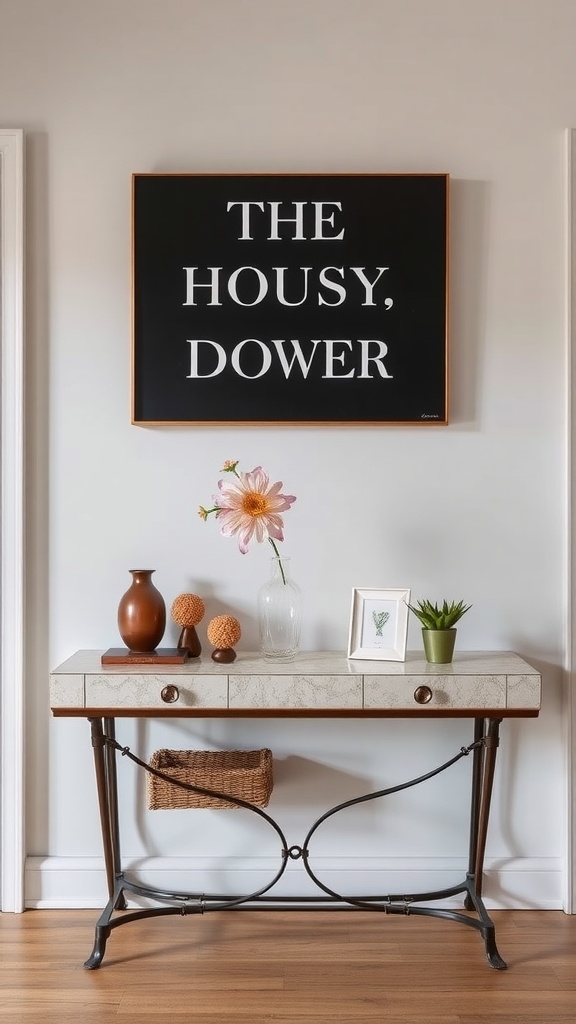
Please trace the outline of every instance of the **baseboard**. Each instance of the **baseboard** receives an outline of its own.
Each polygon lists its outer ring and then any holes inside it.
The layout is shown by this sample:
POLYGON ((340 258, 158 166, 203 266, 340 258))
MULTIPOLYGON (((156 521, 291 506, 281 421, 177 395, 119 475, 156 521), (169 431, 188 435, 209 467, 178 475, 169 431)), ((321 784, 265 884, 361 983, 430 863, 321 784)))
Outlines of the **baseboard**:
MULTIPOLYGON (((315 859, 313 867, 319 879, 332 890, 348 895, 438 891, 458 883, 465 877, 466 865, 461 859, 449 858, 332 858, 315 859)), ((221 858, 164 857, 126 860, 123 867, 133 877, 160 890, 176 890, 187 893, 255 893, 274 878, 278 869, 278 861, 271 858, 221 858)), ((26 862, 25 881, 25 904, 27 909, 70 908, 100 908, 108 901, 103 861, 99 858, 29 857, 26 862)), ((484 885, 485 904, 490 909, 518 909, 561 910, 563 877, 560 858, 510 858, 487 861, 484 885)), ((322 894, 309 877, 299 860, 289 864, 272 893, 279 896, 313 896, 322 894)), ((461 905, 461 896, 445 901, 446 906, 461 905)))

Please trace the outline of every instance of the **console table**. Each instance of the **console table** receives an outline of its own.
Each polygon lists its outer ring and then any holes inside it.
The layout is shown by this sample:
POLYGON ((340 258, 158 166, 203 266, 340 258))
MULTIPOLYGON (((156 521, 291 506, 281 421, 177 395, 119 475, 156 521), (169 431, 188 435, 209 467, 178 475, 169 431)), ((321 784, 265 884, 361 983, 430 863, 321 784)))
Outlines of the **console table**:
POLYGON ((349 660, 341 653, 301 653, 293 663, 274 664, 255 654, 240 652, 232 664, 215 663, 210 657, 195 658, 178 665, 101 665, 101 651, 79 651, 50 674, 50 701, 54 717, 86 717, 90 723, 109 900, 96 925, 94 948, 84 966, 91 969, 100 967, 111 930, 129 921, 157 915, 204 913, 211 910, 314 904, 332 904, 382 912, 436 916, 468 925, 481 932, 489 965, 500 970, 507 966, 496 948, 495 929, 482 900, 482 874, 500 725, 504 718, 537 716, 540 708, 541 675, 513 652, 462 652, 448 665, 429 664, 418 654, 408 653, 405 662, 349 660), (116 768, 117 753, 128 755, 145 769, 149 767, 116 741, 116 718, 252 717, 381 718, 468 718, 473 723, 468 745, 447 753, 448 760, 425 775, 392 788, 365 795, 330 808, 311 827, 301 845, 289 845, 278 823, 263 809, 238 803, 263 817, 277 833, 281 846, 279 868, 273 880, 255 893, 234 895, 160 891, 128 879, 122 868, 116 768), (346 896, 333 891, 317 878, 311 865, 309 846, 316 830, 325 819, 353 804, 377 799, 421 783, 471 754, 472 772, 468 870, 461 884, 434 892, 346 896), (275 896, 272 891, 290 859, 299 860, 322 894, 303 898, 275 896), (462 894, 464 912, 422 905, 462 894), (163 905, 135 910, 127 909, 126 893, 151 899, 163 905))

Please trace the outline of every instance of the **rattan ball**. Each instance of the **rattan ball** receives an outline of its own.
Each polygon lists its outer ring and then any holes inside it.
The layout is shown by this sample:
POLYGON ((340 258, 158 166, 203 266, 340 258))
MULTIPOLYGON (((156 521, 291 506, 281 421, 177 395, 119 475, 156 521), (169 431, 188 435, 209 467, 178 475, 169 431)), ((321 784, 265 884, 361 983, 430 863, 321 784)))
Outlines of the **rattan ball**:
POLYGON ((221 649, 233 648, 241 638, 241 630, 240 625, 237 619, 230 615, 226 614, 214 617, 208 625, 207 634, 209 642, 215 647, 221 649))
POLYGON ((205 613, 205 606, 203 601, 198 595, 192 594, 182 594, 174 599, 171 608, 172 617, 176 623, 182 627, 189 627, 198 624, 202 619, 205 613))

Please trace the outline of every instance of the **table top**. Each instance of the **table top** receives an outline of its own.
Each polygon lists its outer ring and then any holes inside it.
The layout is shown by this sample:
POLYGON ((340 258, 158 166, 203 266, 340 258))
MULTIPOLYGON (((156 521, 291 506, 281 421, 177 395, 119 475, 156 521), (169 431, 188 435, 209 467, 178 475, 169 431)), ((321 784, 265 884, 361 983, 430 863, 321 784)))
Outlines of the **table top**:
POLYGON ((102 650, 78 651, 50 673, 50 704, 54 716, 111 716, 187 717, 280 715, 374 717, 401 716, 535 716, 539 712, 541 696, 541 674, 513 651, 458 651, 451 664, 431 664, 418 652, 408 652, 404 662, 376 660, 348 659, 342 652, 301 652, 293 662, 272 662, 253 652, 237 652, 236 660, 230 664, 214 663, 209 653, 177 665, 101 665, 102 650))

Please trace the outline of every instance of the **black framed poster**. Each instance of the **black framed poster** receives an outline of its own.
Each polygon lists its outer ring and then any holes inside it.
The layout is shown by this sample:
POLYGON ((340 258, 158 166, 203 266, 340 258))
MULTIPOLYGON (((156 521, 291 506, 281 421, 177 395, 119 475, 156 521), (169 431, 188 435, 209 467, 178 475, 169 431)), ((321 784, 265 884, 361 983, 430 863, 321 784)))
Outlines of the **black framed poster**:
POLYGON ((133 179, 133 424, 304 423, 446 424, 447 420, 448 174, 134 174, 133 179))

